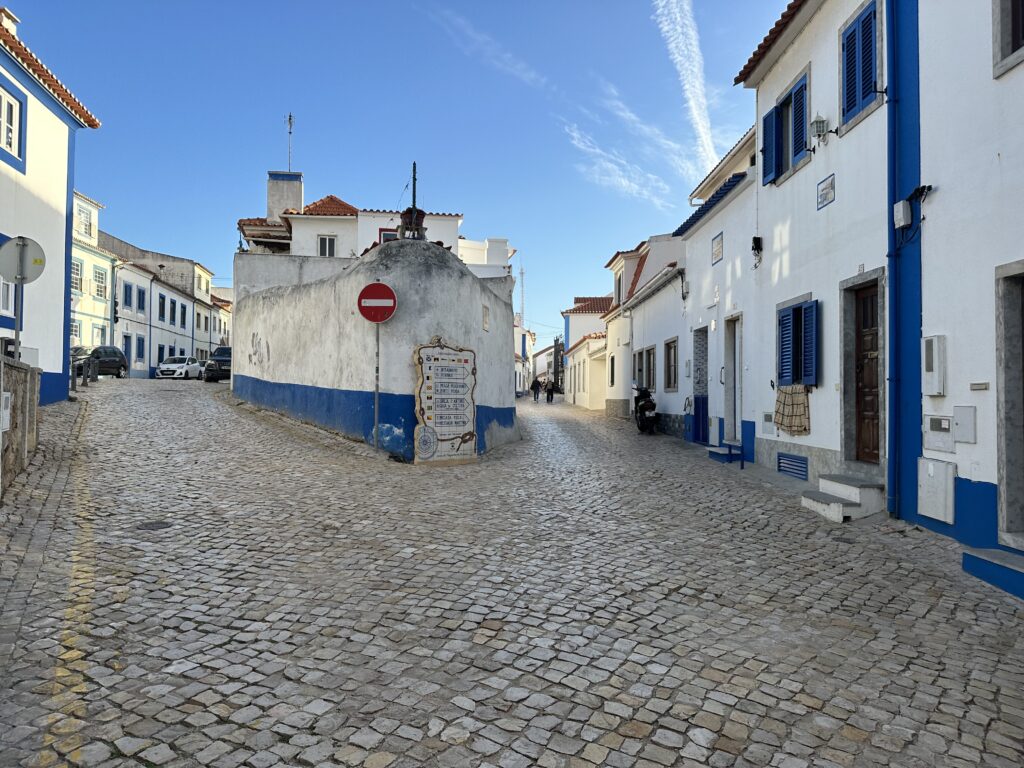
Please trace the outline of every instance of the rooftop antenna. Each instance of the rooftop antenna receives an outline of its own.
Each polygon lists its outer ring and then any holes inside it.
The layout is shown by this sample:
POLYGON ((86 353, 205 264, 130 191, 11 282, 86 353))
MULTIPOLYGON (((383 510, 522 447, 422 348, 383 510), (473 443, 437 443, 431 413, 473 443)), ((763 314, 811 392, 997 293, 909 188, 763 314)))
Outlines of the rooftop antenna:
POLYGON ((289 113, 287 118, 288 132, 288 171, 291 172, 292 168, 292 139, 294 119, 292 113, 289 113))
POLYGON ((520 282, 521 298, 520 321, 521 326, 524 330, 526 329, 525 316, 525 273, 522 254, 520 254, 520 282))
POLYGON ((416 163, 414 160, 412 167, 412 207, 415 212, 416 206, 416 202, 417 172, 416 163))
POLYGON ((426 228, 424 224, 425 214, 417 208, 417 170, 416 163, 414 160, 412 170, 412 205, 401 213, 401 223, 398 229, 398 239, 425 239, 426 228))

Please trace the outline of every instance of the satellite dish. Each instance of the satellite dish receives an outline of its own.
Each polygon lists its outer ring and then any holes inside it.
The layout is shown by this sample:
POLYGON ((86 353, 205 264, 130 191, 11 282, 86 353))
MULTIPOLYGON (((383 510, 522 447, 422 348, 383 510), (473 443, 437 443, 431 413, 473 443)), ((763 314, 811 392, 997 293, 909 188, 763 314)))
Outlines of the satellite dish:
POLYGON ((43 248, 35 241, 25 236, 15 236, 0 246, 0 276, 6 281, 12 283, 31 283, 40 277, 46 267, 46 260, 43 248))

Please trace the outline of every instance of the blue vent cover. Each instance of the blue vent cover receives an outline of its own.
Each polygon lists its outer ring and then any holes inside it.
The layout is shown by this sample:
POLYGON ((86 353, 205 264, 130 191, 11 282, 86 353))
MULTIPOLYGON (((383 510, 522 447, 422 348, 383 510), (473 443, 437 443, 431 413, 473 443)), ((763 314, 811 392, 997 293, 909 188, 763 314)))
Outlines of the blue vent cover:
POLYGON ((804 481, 808 480, 808 461, 807 457, 800 456, 779 452, 777 455, 777 471, 782 474, 804 481))

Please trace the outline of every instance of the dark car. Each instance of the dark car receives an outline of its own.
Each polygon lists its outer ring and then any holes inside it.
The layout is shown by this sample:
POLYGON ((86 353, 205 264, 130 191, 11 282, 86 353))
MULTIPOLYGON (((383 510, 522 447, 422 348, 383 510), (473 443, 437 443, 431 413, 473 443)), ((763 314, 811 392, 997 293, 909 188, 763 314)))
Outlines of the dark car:
POLYGON ((214 382, 231 378, 231 347, 222 346, 216 348, 207 362, 204 371, 204 379, 208 382, 214 382))
POLYGON ((99 362, 99 375, 112 375, 118 378, 125 378, 128 374, 129 367, 128 362, 122 350, 116 346, 103 346, 91 347, 73 347, 71 351, 75 364, 76 375, 82 375, 83 360, 90 358, 99 362))

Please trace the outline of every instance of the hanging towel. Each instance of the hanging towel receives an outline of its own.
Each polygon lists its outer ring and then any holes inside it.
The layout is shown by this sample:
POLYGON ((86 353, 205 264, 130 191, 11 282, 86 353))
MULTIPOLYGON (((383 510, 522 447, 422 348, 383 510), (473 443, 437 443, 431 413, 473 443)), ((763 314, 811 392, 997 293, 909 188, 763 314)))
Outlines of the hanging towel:
POLYGON ((800 385, 790 385, 788 386, 778 386, 774 418, 774 422, 777 428, 791 435, 805 435, 810 433, 809 399, 806 386, 800 385))

